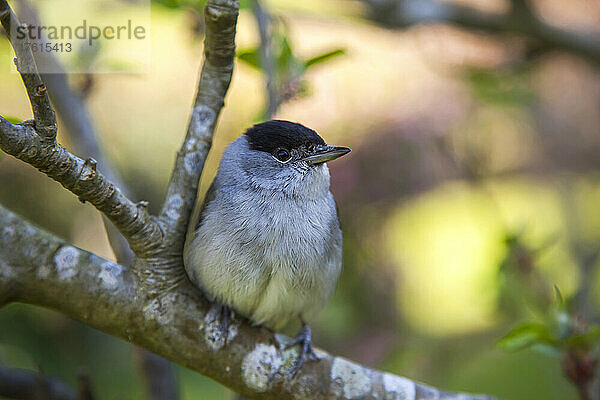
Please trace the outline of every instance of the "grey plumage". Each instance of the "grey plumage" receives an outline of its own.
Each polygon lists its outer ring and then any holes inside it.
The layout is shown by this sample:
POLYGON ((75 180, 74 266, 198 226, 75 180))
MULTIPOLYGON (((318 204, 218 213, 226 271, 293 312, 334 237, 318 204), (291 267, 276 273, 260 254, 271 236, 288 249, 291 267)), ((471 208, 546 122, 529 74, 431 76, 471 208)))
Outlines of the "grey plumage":
MULTIPOLYGON (((334 199, 329 189, 330 180, 328 166, 323 162, 314 164, 301 158, 315 151, 314 146, 302 143, 290 150, 291 162, 281 162, 269 151, 253 149, 252 137, 243 135, 228 146, 223 155, 218 172, 202 206, 196 210, 184 251, 184 264, 189 277, 209 298, 231 307, 254 322, 278 331, 295 317, 309 320, 321 309, 334 290, 341 270, 342 258, 342 237, 334 199)), ((317 143, 316 148, 325 147, 317 143)))

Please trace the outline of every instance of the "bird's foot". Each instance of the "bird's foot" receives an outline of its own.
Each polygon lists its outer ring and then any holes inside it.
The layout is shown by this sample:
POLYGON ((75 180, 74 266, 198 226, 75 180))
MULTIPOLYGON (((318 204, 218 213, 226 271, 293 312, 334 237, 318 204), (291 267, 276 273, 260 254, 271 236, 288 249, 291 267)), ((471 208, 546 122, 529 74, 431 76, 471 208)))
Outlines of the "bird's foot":
POLYGON ((233 312, 228 306, 221 304, 220 303, 220 308, 219 313, 220 317, 219 319, 221 324, 221 328, 225 335, 226 340, 228 335, 228 334, 233 312))
POLYGON ((294 377, 304 364, 305 361, 316 361, 322 359, 314 351, 312 344, 312 336, 310 327, 305 323, 303 321, 302 327, 296 338, 289 343, 283 348, 287 349, 298 344, 300 345, 300 352, 291 367, 289 376, 294 377))
POLYGON ((209 313, 210 315, 210 322, 217 322, 218 328, 220 335, 223 339, 224 344, 227 344, 227 340, 229 335, 229 330, 233 316, 233 311, 230 307, 218 302, 214 302, 209 313))

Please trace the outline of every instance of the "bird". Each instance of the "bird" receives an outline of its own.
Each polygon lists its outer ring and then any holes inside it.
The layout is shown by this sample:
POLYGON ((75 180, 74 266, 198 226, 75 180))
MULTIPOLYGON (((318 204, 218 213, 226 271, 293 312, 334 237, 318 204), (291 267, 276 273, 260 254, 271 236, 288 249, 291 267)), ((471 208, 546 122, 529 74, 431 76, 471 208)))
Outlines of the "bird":
POLYGON ((220 306, 220 318, 226 331, 231 308, 254 323, 278 332, 291 321, 301 321, 301 328, 297 336, 286 347, 300 345, 300 350, 291 368, 292 376, 308 361, 318 359, 313 349, 311 332, 308 322, 320 311, 334 291, 342 268, 342 235, 336 203, 330 189, 330 175, 327 163, 350 152, 350 147, 330 146, 313 130, 299 123, 281 120, 270 120, 253 126, 226 147, 214 179, 202 202, 197 203, 189 228, 184 249, 184 267, 191 282, 200 289, 209 300, 220 306))

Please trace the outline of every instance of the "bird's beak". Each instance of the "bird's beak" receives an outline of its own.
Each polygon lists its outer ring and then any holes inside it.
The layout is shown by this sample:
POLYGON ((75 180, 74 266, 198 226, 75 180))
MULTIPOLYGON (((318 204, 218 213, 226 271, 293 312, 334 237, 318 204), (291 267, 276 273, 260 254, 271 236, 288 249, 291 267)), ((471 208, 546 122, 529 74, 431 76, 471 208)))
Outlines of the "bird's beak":
POLYGON ((336 159, 350 152, 352 150, 348 147, 336 146, 323 146, 318 148, 315 153, 303 158, 303 160, 312 165, 320 164, 336 159))

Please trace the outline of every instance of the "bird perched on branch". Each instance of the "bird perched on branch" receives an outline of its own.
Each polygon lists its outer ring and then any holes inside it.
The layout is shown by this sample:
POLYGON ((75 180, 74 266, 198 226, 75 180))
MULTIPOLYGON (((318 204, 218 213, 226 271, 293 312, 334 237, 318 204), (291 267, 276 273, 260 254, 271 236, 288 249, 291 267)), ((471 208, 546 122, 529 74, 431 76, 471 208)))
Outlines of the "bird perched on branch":
POLYGON ((210 300, 221 305, 221 320, 226 330, 230 307, 251 321, 277 331, 294 319, 300 319, 303 327, 291 345, 300 344, 300 352, 292 367, 292 375, 301 368, 305 360, 317 358, 312 347, 310 329, 306 323, 323 307, 335 288, 342 267, 342 237, 335 201, 329 189, 330 177, 326 163, 350 152, 348 147, 328 146, 316 132, 300 124, 281 120, 273 120, 253 126, 227 147, 220 163, 218 172, 201 206, 197 208, 190 227, 184 251, 184 265, 190 280, 201 289, 210 300))

